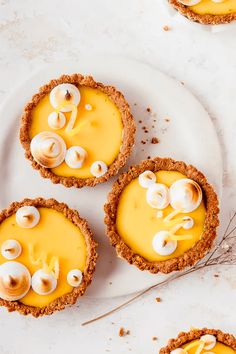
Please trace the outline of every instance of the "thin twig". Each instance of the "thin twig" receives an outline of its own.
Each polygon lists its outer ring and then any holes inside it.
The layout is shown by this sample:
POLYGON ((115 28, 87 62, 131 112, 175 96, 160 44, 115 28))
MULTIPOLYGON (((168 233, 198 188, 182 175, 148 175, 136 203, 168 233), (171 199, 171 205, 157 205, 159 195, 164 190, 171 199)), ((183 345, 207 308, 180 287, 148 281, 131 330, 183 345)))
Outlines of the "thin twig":
POLYGON ((82 323, 82 326, 84 326, 92 323, 103 318, 104 318, 126 306, 132 302, 146 294, 148 292, 155 288, 159 287, 157 286, 165 285, 174 280, 176 280, 182 277, 195 271, 200 269, 201 268, 196 268, 194 267, 180 274, 178 274, 167 279, 161 282, 155 284, 144 290, 140 292, 136 295, 135 296, 116 307, 109 311, 91 320, 82 323))
POLYGON ((227 238, 236 230, 236 226, 226 235, 226 239, 227 238))
POLYGON ((236 225, 229 233, 228 231, 233 221, 236 216, 236 211, 231 217, 221 240, 216 246, 214 250, 209 257, 205 260, 199 260, 195 265, 195 266, 179 274, 176 274, 162 281, 157 283, 142 291, 128 300, 116 307, 101 315, 83 323, 82 322, 82 326, 90 324, 104 318, 125 307, 131 303, 144 295, 150 291, 160 286, 167 285, 167 284, 184 276, 197 271, 204 268, 209 267, 220 265, 228 266, 231 265, 236 265, 236 257, 233 253, 233 247, 231 246, 225 249, 219 255, 215 255, 216 253, 224 243, 227 240, 231 239, 236 238, 236 236, 230 236, 236 229, 236 225))
POLYGON ((212 253, 208 258, 206 261, 206 265, 207 265, 214 255, 225 240, 231 233, 227 234, 227 233, 232 222, 236 216, 236 212, 234 212, 234 213, 230 219, 226 228, 222 239, 219 243, 215 248, 215 249, 212 253))
POLYGON ((227 237, 227 240, 236 239, 236 235, 232 236, 227 237))

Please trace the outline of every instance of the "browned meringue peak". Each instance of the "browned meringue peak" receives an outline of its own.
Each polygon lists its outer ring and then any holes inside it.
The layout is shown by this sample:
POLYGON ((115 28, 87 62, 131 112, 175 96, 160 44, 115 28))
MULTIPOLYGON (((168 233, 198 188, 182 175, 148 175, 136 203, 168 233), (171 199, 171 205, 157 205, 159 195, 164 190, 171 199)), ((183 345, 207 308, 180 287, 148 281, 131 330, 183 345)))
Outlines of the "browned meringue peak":
POLYGON ((66 153, 65 160, 66 164, 71 168, 80 168, 82 167, 87 156, 87 154, 86 150, 79 146, 73 146, 69 148, 66 153))
POLYGON ((159 183, 154 183, 147 189, 146 196, 146 200, 149 205, 153 208, 160 209, 165 209, 169 204, 169 190, 167 186, 163 184, 159 183))
POLYGON ((156 182, 156 175, 152 172, 153 171, 147 170, 145 171, 139 175, 139 182, 140 186, 144 188, 148 188, 153 184, 156 182))
POLYGON ((28 292, 30 288, 31 282, 31 277, 28 269, 22 264, 18 262, 12 261, 3 263, 0 267, 0 297, 5 300, 10 301, 15 301, 20 299, 24 297, 28 292))
POLYGON ((184 216, 183 219, 183 225, 182 227, 186 230, 191 229, 194 225, 194 221, 192 217, 188 216, 184 216))
POLYGON ((63 139, 57 134, 52 132, 45 131, 38 134, 32 139, 30 147, 33 158, 42 166, 47 168, 51 168, 59 166, 63 162, 65 158, 66 152, 66 145, 63 139))
POLYGON ((72 84, 67 83, 63 83, 58 85, 54 87, 50 93, 50 101, 51 105, 55 108, 57 108, 60 106, 64 106, 59 110, 62 112, 70 112, 72 106, 78 106, 79 103, 81 98, 79 89, 74 85, 72 84))
POLYGON ((171 238, 172 235, 170 231, 164 230, 160 230, 162 231, 159 231, 154 235, 152 243, 153 248, 156 253, 163 256, 167 256, 171 254, 176 250, 177 246, 177 241, 172 239, 171 238))
POLYGON ((4 242, 3 243, 1 247, 1 253, 3 257, 9 260, 12 260, 20 256, 22 249, 21 244, 16 240, 9 239, 4 242))
POLYGON ((72 269, 72 270, 68 272, 67 276, 67 280, 68 284, 74 287, 76 287, 80 285, 82 281, 83 277, 83 276, 82 272, 78 269, 72 269))
POLYGON ((91 174, 97 178, 101 177, 103 175, 107 172, 108 168, 105 162, 101 161, 96 161, 91 165, 90 170, 91 174))
POLYGON ((43 270, 44 269, 40 269, 34 273, 32 277, 32 288, 34 291, 35 292, 40 295, 47 295, 51 293, 56 289, 57 285, 57 281, 52 272, 48 273, 43 270))
POLYGON ((20 208, 19 208, 16 213, 16 221, 19 226, 25 228, 31 228, 35 227, 38 223, 40 219, 40 214, 37 208, 33 206, 24 206, 20 208))
POLYGON ((48 117, 48 124, 51 128, 56 130, 60 129, 64 127, 66 122, 66 118, 64 114, 61 112, 57 112, 53 111, 55 112, 50 113, 48 117))
POLYGON ((208 334, 204 334, 206 335, 201 336, 200 341, 204 343, 204 349, 206 350, 210 350, 214 348, 216 344, 217 340, 216 342, 216 337, 214 335, 208 334))
POLYGON ((191 212, 198 208, 202 200, 202 192, 201 188, 198 183, 193 180, 187 178, 183 178, 178 180, 171 185, 169 190, 170 196, 170 203, 173 209, 178 210, 180 210, 185 213, 191 212))

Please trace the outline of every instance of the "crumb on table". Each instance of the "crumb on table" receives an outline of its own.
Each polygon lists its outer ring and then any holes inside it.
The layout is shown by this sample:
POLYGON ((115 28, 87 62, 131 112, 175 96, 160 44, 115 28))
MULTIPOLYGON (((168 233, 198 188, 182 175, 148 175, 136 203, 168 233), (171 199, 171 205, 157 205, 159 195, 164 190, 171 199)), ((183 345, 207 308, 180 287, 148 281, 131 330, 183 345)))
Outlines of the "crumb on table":
POLYGON ((119 336, 122 337, 125 335, 125 332, 123 327, 121 327, 119 331, 119 336))
POLYGON ((122 337, 126 336, 130 334, 130 330, 125 330, 122 326, 119 331, 119 336, 122 337))
POLYGON ((163 28, 164 31, 169 31, 170 29, 171 28, 167 25, 166 24, 163 28))
POLYGON ((157 303, 161 302, 161 298, 159 297, 158 296, 155 300, 157 301, 155 302, 159 302, 157 303))
POLYGON ((159 142, 158 138, 154 137, 151 139, 151 143, 154 144, 158 144, 159 142))
POLYGON ((152 339, 153 341, 157 341, 158 338, 155 336, 153 336, 152 339))

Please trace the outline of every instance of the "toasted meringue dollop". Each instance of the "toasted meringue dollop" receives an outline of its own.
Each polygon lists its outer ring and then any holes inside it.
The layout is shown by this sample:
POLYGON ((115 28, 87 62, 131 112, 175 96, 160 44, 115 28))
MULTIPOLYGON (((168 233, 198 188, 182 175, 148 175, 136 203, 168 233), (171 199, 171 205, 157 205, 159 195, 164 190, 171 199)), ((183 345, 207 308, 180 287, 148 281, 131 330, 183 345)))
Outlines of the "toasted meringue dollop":
POLYGON ((106 173, 108 169, 107 165, 102 161, 96 161, 91 165, 90 170, 91 174, 96 177, 100 177, 106 173))
POLYGON ((146 199, 148 204, 153 208, 161 209, 165 209, 169 204, 169 191, 168 187, 163 184, 157 183, 153 184, 148 188, 148 189, 146 193, 146 199))
POLYGON ((171 185, 170 190, 170 203, 173 209, 180 210, 185 213, 191 212, 198 208, 202 200, 202 192, 201 188, 198 183, 190 179, 185 178, 183 179, 178 180, 171 185))
POLYGON ((78 269, 72 269, 72 270, 68 272, 67 276, 67 280, 68 284, 74 287, 78 287, 81 283, 83 278, 82 272, 78 269))
POLYGON ((147 170, 145 171, 141 174, 139 176, 139 183, 141 186, 141 187, 145 188, 149 188, 150 186, 156 182, 156 175, 151 171, 147 170))
POLYGON ((172 354, 186 354, 186 351, 185 350, 181 348, 178 348, 173 350, 169 353, 172 354))
POLYGON ((24 206, 20 208, 19 208, 16 213, 16 221, 19 226, 25 228, 31 228, 35 227, 38 223, 40 219, 40 214, 37 208, 33 206, 24 206))
POLYGON ((63 112, 70 112, 72 109, 73 105, 78 105, 80 101, 80 92, 78 88, 74 85, 67 83, 63 83, 65 84, 59 84, 58 86, 54 87, 50 93, 50 102, 53 107, 56 108, 61 105, 65 102, 65 105, 60 110, 63 112), (66 104, 67 102, 68 104, 67 106, 66 104))
POLYGON ((48 119, 48 124, 51 128, 56 130, 64 127, 66 122, 66 118, 64 114, 62 112, 56 113, 58 112, 53 112, 49 114, 48 119))
POLYGON ((4 242, 1 247, 1 253, 3 257, 9 260, 12 260, 20 256, 21 252, 22 252, 22 248, 20 243, 19 242, 15 240, 9 239, 4 242))
POLYGON ((80 168, 82 167, 87 156, 87 154, 86 150, 79 146, 73 146, 69 148, 66 153, 65 160, 66 164, 71 168, 80 168))
POLYGON ((64 160, 66 152, 66 145, 63 139, 57 134, 52 132, 45 131, 38 134, 32 139, 30 147, 33 157, 36 161, 38 163, 44 167, 51 168, 59 166, 64 160))
POLYGON ((177 0, 182 4, 188 6, 192 6, 196 5, 202 1, 203 0, 177 0))
POLYGON ((51 293, 56 289, 57 285, 57 281, 54 276, 52 272, 48 273, 45 272, 41 269, 40 269, 34 273, 32 277, 32 288, 34 291, 35 292, 40 295, 47 295, 51 293))
POLYGON ((206 334, 207 335, 203 335, 200 339, 203 343, 204 341, 204 349, 206 350, 210 350, 214 348, 216 344, 216 337, 214 335, 206 334))
POLYGON ((183 219, 183 229, 187 230, 192 228, 194 226, 194 222, 193 218, 192 218, 189 216, 184 216, 183 219))
POLYGON ((160 255, 165 256, 167 256, 171 254, 176 250, 177 246, 177 241, 174 240, 170 240, 171 234, 170 232, 165 230, 160 230, 162 231, 157 232, 154 237, 152 243, 152 244, 154 251, 160 255))
POLYGON ((22 264, 14 261, 13 261, 3 263, 0 267, 0 297, 5 300, 10 301, 15 301, 20 299, 24 297, 28 292, 30 288, 31 284, 31 277, 28 269, 22 264))

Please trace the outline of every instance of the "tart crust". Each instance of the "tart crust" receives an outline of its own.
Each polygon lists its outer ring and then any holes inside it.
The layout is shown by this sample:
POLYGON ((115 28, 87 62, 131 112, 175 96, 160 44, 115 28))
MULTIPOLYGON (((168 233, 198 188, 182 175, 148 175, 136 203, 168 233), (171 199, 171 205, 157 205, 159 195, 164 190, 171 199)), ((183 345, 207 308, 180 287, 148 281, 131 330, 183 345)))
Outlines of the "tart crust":
POLYGON ((181 161, 176 161, 170 158, 157 158, 150 160, 144 160, 138 165, 132 167, 125 173, 123 173, 113 185, 112 191, 108 194, 108 200, 104 207, 105 213, 105 223, 107 227, 107 234, 110 240, 111 245, 115 247, 118 257, 125 259, 131 264, 136 266, 141 270, 147 270, 154 274, 160 272, 166 274, 175 271, 179 271, 189 266, 193 266, 197 261, 203 258, 210 249, 216 236, 216 229, 219 224, 218 214, 219 214, 218 200, 217 196, 212 187, 207 181, 205 176, 192 165, 187 165, 181 161), (203 233, 201 239, 190 249, 180 256, 163 261, 149 261, 140 255, 135 253, 123 240, 118 233, 116 226, 116 215, 120 196, 123 190, 131 181, 139 176, 144 170, 149 170, 156 172, 160 170, 177 171, 185 175, 189 178, 196 181, 201 187, 205 198, 206 212, 206 216, 203 233))
POLYGON ((224 24, 229 23, 235 20, 236 20, 236 13, 218 15, 208 14, 198 14, 193 11, 187 6, 182 4, 177 0, 168 0, 171 5, 179 12, 190 20, 203 24, 210 25, 224 24))
POLYGON ((134 142, 136 127, 128 103, 121 92, 119 92, 114 86, 106 86, 101 83, 95 81, 92 76, 84 76, 80 74, 74 74, 70 75, 63 75, 57 79, 52 80, 47 84, 41 87, 38 93, 34 95, 29 103, 25 106, 21 121, 20 136, 20 140, 22 145, 25 150, 25 157, 31 161, 33 168, 39 171, 42 177, 46 178, 50 178, 52 182, 56 184, 60 183, 67 187, 71 187, 73 186, 79 188, 86 186, 94 186, 99 183, 103 183, 113 176, 117 174, 120 168, 124 166, 131 152, 134 142), (52 172, 50 168, 46 168, 37 163, 32 156, 30 149, 30 144, 31 140, 29 134, 32 117, 31 112, 36 107, 40 100, 56 86, 63 83, 70 83, 76 86, 85 86, 97 89, 106 94, 118 108, 120 112, 123 125, 123 132, 122 143, 120 151, 113 163, 109 167, 107 172, 102 176, 97 178, 95 177, 83 178, 58 176, 52 172))
POLYGON ((75 210, 69 208, 65 203, 60 203, 53 198, 46 200, 42 198, 37 198, 35 199, 25 199, 20 202, 13 202, 8 208, 3 210, 0 214, 0 224, 7 218, 14 214, 21 206, 30 206, 50 208, 56 210, 61 213, 80 229, 85 238, 88 254, 85 269, 83 273, 83 279, 81 283, 78 287, 73 288, 71 292, 63 295, 42 308, 26 305, 18 301, 8 301, 0 298, 0 306, 4 306, 7 307, 9 312, 17 311, 24 315, 32 314, 35 318, 44 315, 51 315, 56 311, 63 310, 66 305, 71 305, 75 304, 78 298, 83 295, 87 287, 92 282, 92 276, 95 270, 96 262, 98 256, 96 251, 97 245, 96 241, 94 239, 91 231, 86 220, 80 217, 79 213, 75 210))
POLYGON ((174 339, 170 339, 166 347, 162 348, 159 353, 160 354, 170 354, 172 350, 176 349, 187 343, 200 338, 203 335, 207 334, 214 335, 217 339, 217 341, 222 343, 226 345, 235 350, 236 350, 236 339, 233 335, 224 333, 222 331, 213 329, 204 328, 202 329, 194 329, 189 332, 181 332, 178 336, 178 337, 174 339))

